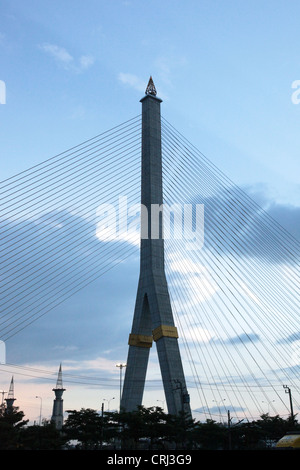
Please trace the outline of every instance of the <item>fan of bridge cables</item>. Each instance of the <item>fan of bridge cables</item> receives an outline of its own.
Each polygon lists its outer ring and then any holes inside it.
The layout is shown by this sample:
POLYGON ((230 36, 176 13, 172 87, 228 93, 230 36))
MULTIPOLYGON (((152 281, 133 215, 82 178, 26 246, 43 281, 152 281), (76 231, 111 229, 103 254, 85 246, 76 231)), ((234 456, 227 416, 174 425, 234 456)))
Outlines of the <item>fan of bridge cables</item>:
POLYGON ((115 215, 112 210, 118 202, 119 194, 126 195, 128 206, 139 202, 141 130, 141 120, 138 116, 122 124, 76 146, 2 182, 1 189, 1 318, 0 326, 1 339, 5 341, 66 300, 111 269, 125 260, 136 250, 135 246, 123 240, 111 244, 114 235, 111 231, 115 221, 115 215), (105 214, 106 226, 97 237, 97 223, 105 214))
POLYGON ((244 191, 238 187, 191 144, 164 118, 162 124, 164 194, 165 202, 174 213, 182 217, 182 233, 175 232, 166 239, 166 266, 173 306, 190 367, 190 376, 194 378, 202 405, 199 411, 209 414, 213 401, 223 414, 230 409, 240 414, 243 410, 255 409, 260 414, 285 410, 289 414, 289 403, 284 394, 283 386, 287 383, 294 391, 294 404, 299 403, 300 342, 299 317, 299 241, 292 236, 244 191), (184 236, 184 205, 192 211, 192 225, 185 231, 194 238, 184 236))
MULTIPOLYGON (((275 405, 289 413, 288 401, 283 392, 283 384, 292 388, 295 407, 299 398, 299 241, 292 236, 245 192, 233 183, 162 117, 162 137, 164 204, 173 210, 173 226, 180 215, 182 232, 173 230, 165 240, 167 277, 189 387, 200 401, 199 413, 211 418, 212 401, 221 411, 230 410, 238 417, 251 407, 261 413, 266 412, 266 402, 275 414, 275 405), (185 214, 189 214, 191 240, 185 237, 185 214)), ((138 255, 139 233, 135 232, 116 238, 114 206, 125 211, 140 204, 141 116, 136 117, 14 176, 1 182, 0 248, 1 252, 0 339, 6 341, 58 306, 112 269, 123 269, 129 257, 138 255), (105 226, 98 224, 105 211, 105 226), (127 199, 120 207, 120 196, 127 199)))

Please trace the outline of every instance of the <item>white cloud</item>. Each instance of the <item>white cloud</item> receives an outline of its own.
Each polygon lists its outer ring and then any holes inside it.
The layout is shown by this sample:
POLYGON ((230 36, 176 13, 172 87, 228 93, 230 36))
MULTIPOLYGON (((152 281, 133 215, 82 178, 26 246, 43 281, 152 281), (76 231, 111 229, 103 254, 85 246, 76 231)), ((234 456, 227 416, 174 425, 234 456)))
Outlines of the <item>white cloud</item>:
POLYGON ((146 87, 147 83, 145 86, 145 81, 140 79, 136 75, 128 73, 124 73, 120 72, 118 77, 121 82, 132 87, 137 90, 143 92, 145 92, 146 87))
POLYGON ((140 245, 140 234, 138 230, 130 230, 126 231, 116 232, 110 228, 106 228, 96 227, 96 236, 100 241, 107 242, 126 242, 132 245, 139 247, 140 245))
POLYGON ((206 328, 196 323, 194 316, 189 314, 182 314, 181 317, 180 324, 184 326, 184 330, 183 334, 185 341, 191 342, 202 343, 208 343, 214 338, 214 333, 210 331, 206 328))
POLYGON ((86 69, 93 65, 95 61, 94 57, 93 57, 90 55, 83 55, 85 56, 81 56, 79 60, 81 68, 84 69, 86 69))
MULTIPOLYGON (((180 278, 173 279, 172 284, 175 289, 180 291, 183 297, 184 297, 185 307, 191 307, 196 306, 200 303, 212 297, 217 292, 217 287, 213 281, 206 267, 200 263, 196 263, 185 254, 172 252, 168 251, 167 259, 168 263, 168 271, 175 274, 180 275, 180 278)), ((178 310, 180 310, 180 306, 178 306, 178 310)))
POLYGON ((87 69, 94 64, 95 60, 93 56, 89 55, 83 55, 76 61, 72 55, 64 48, 53 44, 45 43, 38 47, 42 50, 56 60, 56 62, 60 64, 63 68, 77 72, 80 72, 87 69))
POLYGON ((67 50, 61 47, 51 44, 43 44, 40 48, 49 54, 62 64, 69 65, 74 60, 73 57, 69 54, 67 50))
MULTIPOLYGON (((144 94, 147 87, 147 84, 150 77, 150 75, 142 80, 137 76, 133 74, 120 72, 122 73, 119 73, 118 78, 123 84, 127 85, 144 94)), ((159 98, 163 100, 167 100, 168 98, 167 93, 166 95, 160 86, 157 90, 159 98)), ((156 86, 156 81, 154 78, 154 80, 156 86)))

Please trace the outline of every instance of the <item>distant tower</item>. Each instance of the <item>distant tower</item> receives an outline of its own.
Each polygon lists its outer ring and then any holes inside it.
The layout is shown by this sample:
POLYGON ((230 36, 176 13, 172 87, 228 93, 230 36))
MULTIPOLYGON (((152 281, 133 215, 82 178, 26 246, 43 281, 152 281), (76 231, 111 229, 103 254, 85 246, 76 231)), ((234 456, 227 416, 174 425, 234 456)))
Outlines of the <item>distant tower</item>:
POLYGON ((63 401, 62 397, 63 393, 66 390, 63 388, 62 377, 62 369, 60 364, 56 386, 57 387, 52 390, 55 392, 55 397, 53 405, 53 410, 52 414, 51 421, 54 422, 56 429, 60 430, 62 428, 63 424, 63 401))
POLYGON ((8 394, 6 399, 5 399, 7 406, 7 411, 12 411, 13 407, 13 404, 15 400, 14 395, 14 382, 13 377, 12 377, 10 385, 8 394))
POLYGON ((147 208, 148 217, 141 217, 140 274, 132 328, 129 338, 129 349, 121 405, 124 410, 129 411, 135 410, 142 402, 150 348, 154 339, 156 344, 167 405, 169 413, 176 415, 183 411, 191 418, 189 400, 181 360, 178 343, 178 333, 174 323, 164 266, 164 242, 162 233, 163 225, 162 220, 157 218, 155 223, 151 217, 153 205, 157 208, 163 204, 160 104, 162 100, 158 96, 151 76, 144 96, 141 100, 142 104, 142 158, 141 191, 141 204, 147 208))

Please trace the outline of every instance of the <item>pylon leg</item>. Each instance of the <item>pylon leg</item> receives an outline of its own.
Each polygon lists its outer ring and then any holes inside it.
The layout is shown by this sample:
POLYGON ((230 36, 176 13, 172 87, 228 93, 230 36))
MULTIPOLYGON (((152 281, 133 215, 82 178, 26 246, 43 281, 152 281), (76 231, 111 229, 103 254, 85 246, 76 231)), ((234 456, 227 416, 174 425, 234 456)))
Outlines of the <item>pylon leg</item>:
POLYGON ((129 349, 121 405, 124 410, 131 411, 136 410, 142 403, 150 349, 153 340, 155 341, 166 399, 169 413, 174 414, 184 413, 191 415, 183 370, 178 343, 178 334, 174 323, 169 295, 165 278, 161 276, 146 276, 148 287, 144 287, 145 280, 140 281, 138 291, 132 329, 129 339, 129 349))
POLYGON ((121 403, 121 407, 127 411, 132 411, 142 404, 145 382, 150 350, 152 343, 151 319, 150 314, 148 299, 143 289, 139 286, 138 290, 134 315, 132 329, 129 339, 129 346, 127 362, 124 383, 121 403))
POLYGON ((149 304, 152 322, 152 328, 153 340, 155 341, 160 367, 168 410, 169 414, 178 414, 182 412, 191 415, 181 358, 178 343, 178 332, 175 326, 173 316, 167 283, 164 273, 160 272, 160 275, 154 275, 150 291, 153 295, 149 295, 149 304))

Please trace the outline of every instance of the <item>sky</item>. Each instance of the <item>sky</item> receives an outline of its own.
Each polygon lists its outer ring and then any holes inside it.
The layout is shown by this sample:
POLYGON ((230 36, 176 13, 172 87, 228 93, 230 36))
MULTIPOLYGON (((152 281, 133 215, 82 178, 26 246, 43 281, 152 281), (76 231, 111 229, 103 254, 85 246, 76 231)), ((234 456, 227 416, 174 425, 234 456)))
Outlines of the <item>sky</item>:
MULTIPOLYGON (((300 84, 299 29, 298 21, 300 6, 298 1, 224 1, 134 0, 43 1, 0 0, 0 105, 1 181, 5 180, 139 114, 148 79, 152 76, 162 103, 162 116, 235 183, 249 192, 254 199, 267 205, 273 217, 300 240, 299 126, 300 112, 297 90, 300 84)), ((65 381, 65 409, 85 407, 100 408, 103 401, 112 408, 118 408, 120 371, 115 364, 126 362, 127 340, 131 325, 138 278, 139 259, 137 252, 124 266, 103 277, 6 342, 6 365, 2 365, 0 373, 0 389, 8 390, 10 379, 14 375, 16 403, 31 421, 39 419, 41 397, 44 418, 51 414, 56 375, 61 362, 65 381)), ((160 388, 148 403, 164 403, 163 393, 160 388)), ((157 366, 154 358, 149 367, 157 375, 157 366)), ((195 395, 193 409, 201 408, 195 395)))

